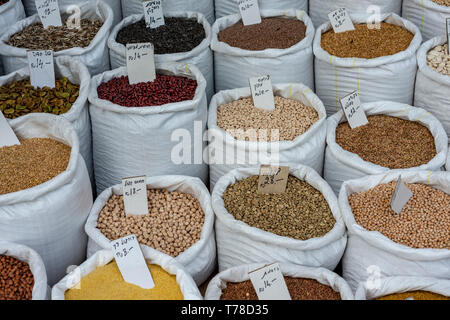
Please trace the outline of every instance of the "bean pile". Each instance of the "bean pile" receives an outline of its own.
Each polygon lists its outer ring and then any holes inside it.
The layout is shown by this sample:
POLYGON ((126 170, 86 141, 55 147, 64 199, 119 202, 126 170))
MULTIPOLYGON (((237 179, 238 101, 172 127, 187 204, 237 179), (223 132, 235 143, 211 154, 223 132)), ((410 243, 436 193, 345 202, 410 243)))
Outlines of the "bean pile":
POLYGON ((406 184, 414 195, 405 206, 399 216, 390 208, 390 201, 396 186, 395 181, 388 184, 382 184, 365 192, 352 194, 349 198, 349 202, 356 222, 369 231, 378 231, 393 241, 414 248, 423 248, 450 249, 450 195, 443 192, 430 186, 421 184, 406 184))
POLYGON ((124 107, 133 107, 156 106, 183 101, 190 100, 194 98, 197 87, 197 81, 186 77, 157 74, 156 79, 152 82, 140 83, 131 85, 127 76, 123 76, 100 84, 97 90, 99 98, 106 100, 124 107))
POLYGON ((382 22, 380 29, 369 29, 366 24, 355 24, 355 31, 350 31, 339 33, 334 33, 333 29, 323 34, 322 33, 321 45, 323 49, 333 56, 344 58, 352 58, 350 57, 370 59, 396 54, 408 48, 414 36, 412 33, 402 27, 382 22))
POLYGON ((450 57, 447 53, 448 44, 444 44, 436 47, 429 51, 427 55, 427 65, 432 68, 436 70, 437 72, 450 76, 450 57))
POLYGON ((388 295, 383 297, 378 298, 375 300, 403 300, 413 298, 411 299, 418 300, 450 300, 450 297, 446 297, 446 296, 431 292, 423 291, 412 291, 408 292, 402 293, 388 295))
POLYGON ((34 278, 32 273, 28 264, 9 256, 0 255, 0 300, 32 300, 32 292, 34 284, 34 278))
POLYGON ((15 47, 36 50, 49 50, 60 51, 76 47, 80 47, 83 48, 88 46, 94 38, 102 26, 102 22, 98 20, 81 19, 80 24, 81 24, 80 29, 75 28, 71 29, 66 25, 66 21, 64 20, 61 27, 56 27, 52 26, 45 29, 41 23, 32 24, 21 31, 11 36, 8 42, 8 44, 15 47))
POLYGON ((57 141, 47 138, 33 138, 31 139, 20 140, 21 144, 7 147, 0 148, 0 195, 14 192, 34 187, 50 180, 61 173, 66 170, 70 159, 71 148, 57 141))
POLYGON ((226 43, 233 47, 240 48, 245 50, 258 51, 271 48, 278 49, 286 49, 293 46, 303 40, 306 34, 306 25, 301 21, 296 19, 276 18, 262 18, 262 23, 248 26, 244 26, 241 21, 223 30, 218 33, 218 40, 226 43))
POLYGON ((281 194, 258 194, 258 176, 253 176, 229 186, 223 194, 223 198, 226 210, 236 219, 244 222, 253 227, 282 236, 300 240, 306 240, 316 237, 321 237, 328 233, 334 226, 335 220, 324 196, 317 190, 304 181, 302 181, 293 176, 289 176, 285 193, 281 194))
POLYGON ((297 137, 305 133, 319 118, 317 111, 312 107, 303 105, 301 102, 277 96, 275 98, 275 110, 269 111, 254 107, 252 98, 244 98, 219 106, 217 112, 217 125, 222 129, 228 131, 236 140, 259 141, 273 141, 293 140, 297 137), (267 130, 267 135, 263 136, 258 134, 248 134, 247 130, 267 130), (277 130, 279 134, 273 134, 272 130, 277 130))
POLYGON ((136 285, 130 284, 124 281, 119 269, 115 261, 104 266, 99 267, 81 279, 80 283, 72 289, 65 292, 65 300, 183 300, 184 298, 180 288, 176 280, 176 276, 168 273, 159 266, 148 264, 149 269, 155 284, 155 287, 151 289, 144 289, 136 285))
POLYGON ((59 115, 63 114, 69 111, 73 104, 79 96, 79 85, 72 84, 66 77, 55 81, 55 88, 44 87, 35 89, 30 83, 30 80, 15 81, 9 84, 0 86, 0 109, 4 114, 6 118, 13 119, 31 113, 41 112, 59 115))
POLYGON ((116 38, 116 42, 126 45, 128 43, 134 43, 151 42, 154 46, 155 54, 168 54, 182 52, 187 52, 192 50, 200 44, 204 40, 206 36, 204 28, 202 24, 198 23, 196 19, 178 18, 165 18, 165 25, 153 29, 151 28, 147 28, 144 19, 125 27, 119 31, 116 38))
POLYGON ((432 1, 439 5, 446 6, 450 6, 450 0, 430 0, 432 1))
POLYGON ((134 216, 125 214, 123 200, 123 196, 113 195, 99 214, 97 224, 97 228, 111 241, 125 236, 131 234, 135 234, 141 244, 144 244, 174 257, 179 255, 200 240, 202 230, 204 223, 205 215, 198 200, 188 193, 172 192, 162 189, 147 190, 149 213, 146 215, 134 216))
MULTIPOLYGON (((286 276, 284 278, 292 300, 341 300, 340 293, 336 292, 330 287, 312 279, 294 278, 286 276)), ((238 283, 227 283, 227 287, 223 291, 220 300, 258 300, 258 297, 250 280, 238 283)))
POLYGON ((353 129, 352 130, 347 122, 341 123, 336 130, 336 142, 344 149, 359 156, 364 160, 387 168, 394 169, 413 168, 430 162, 437 154, 433 136, 428 128, 419 123, 389 116, 381 115, 368 116, 369 124, 353 129))

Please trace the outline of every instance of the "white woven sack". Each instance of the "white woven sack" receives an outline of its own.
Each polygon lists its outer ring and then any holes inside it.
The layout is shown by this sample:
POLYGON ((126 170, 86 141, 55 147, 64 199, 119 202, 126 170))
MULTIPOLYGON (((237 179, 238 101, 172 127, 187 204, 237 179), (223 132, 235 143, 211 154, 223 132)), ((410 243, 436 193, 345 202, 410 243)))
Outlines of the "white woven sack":
POLYGON ((313 60, 312 43, 314 36, 314 28, 312 23, 306 12, 300 10, 290 9, 283 10, 261 10, 261 17, 281 17, 289 19, 297 19, 304 22, 307 28, 306 32, 306 36, 303 40, 291 47, 286 49, 268 49, 260 51, 256 51, 246 50, 234 47, 218 40, 218 33, 222 30, 227 28, 235 24, 241 20, 240 14, 229 15, 219 19, 215 22, 212 28, 212 35, 211 48, 214 52, 215 84, 216 91, 238 88, 248 86, 248 78, 258 76, 270 74, 273 85, 277 83, 298 82, 303 83, 314 90, 313 60))
MULTIPOLYGON (((359 156, 344 149, 336 143, 336 129, 339 124, 346 121, 342 111, 327 119, 327 145, 325 154, 324 177, 336 194, 338 194, 343 182, 348 180, 360 178, 367 175, 380 174, 391 170, 387 168, 365 161, 359 156)), ((437 155, 429 162, 420 166, 412 168, 396 170, 396 171, 423 170, 438 171, 442 169, 446 161, 448 149, 448 138, 442 125, 436 118, 424 109, 413 107, 395 102, 385 101, 362 104, 367 116, 374 115, 386 115, 420 123, 429 129, 434 138, 437 155)))
POLYGON ((212 204, 216 219, 215 227, 218 256, 219 271, 243 264, 272 261, 286 262, 314 267, 322 267, 332 270, 337 266, 343 254, 347 239, 344 223, 341 217, 336 197, 327 183, 310 167, 300 165, 290 168, 290 174, 306 182, 321 192, 328 203, 336 222, 333 228, 325 236, 318 238, 313 238, 303 241, 281 236, 256 228, 236 219, 226 210, 222 196, 227 187, 245 178, 259 174, 259 168, 236 169, 223 176, 216 184, 212 194, 212 204))
POLYGON ((258 164, 277 163, 288 165, 295 164, 302 164, 310 166, 320 174, 322 174, 326 134, 326 113, 323 105, 319 98, 305 85, 298 83, 292 84, 277 84, 273 85, 275 95, 300 101, 307 106, 313 107, 319 115, 319 120, 309 128, 307 132, 292 141, 268 142, 249 142, 237 140, 227 132, 217 126, 217 109, 222 105, 251 95, 249 87, 223 91, 216 94, 211 101, 208 116, 208 139, 210 143, 208 147, 210 170, 210 182, 211 190, 219 178, 235 168, 250 167, 258 164))
MULTIPOLYGON (((417 68, 416 52, 420 46, 422 39, 417 27, 410 22, 394 14, 385 14, 381 16, 381 20, 390 24, 401 26, 413 33, 414 37, 410 45, 406 50, 393 55, 371 59, 349 58, 341 58, 331 55, 321 48, 321 35, 331 29, 330 21, 318 27, 313 47, 315 56, 315 74, 316 92, 323 102, 329 117, 341 109, 339 99, 357 90, 363 103, 384 100, 389 100, 412 105, 413 100, 415 76, 417 68)), ((366 23, 366 19, 359 16, 351 15, 354 23, 366 23)))
POLYGON ((158 106, 144 107, 123 107, 98 98, 97 89, 100 84, 121 76, 127 76, 126 66, 121 68, 106 72, 93 78, 91 82, 91 91, 89 97, 92 128, 94 169, 98 195, 107 188, 118 183, 125 177, 145 175, 149 176, 168 175, 186 175, 200 178, 207 182, 208 168, 202 159, 197 159, 197 149, 202 146, 202 137, 206 128, 207 112, 207 105, 205 93, 206 81, 196 66, 172 63, 165 65, 166 70, 162 70, 160 65, 156 65, 158 73, 177 75, 185 75, 196 80, 198 84, 193 100, 185 101, 158 106), (183 159, 179 159, 178 149, 181 143, 184 148, 183 159), (184 158, 190 152, 195 161, 184 158))
MULTIPOLYGON (((325 268, 318 268, 308 267, 283 262, 279 263, 282 274, 287 277, 313 279, 324 285, 330 286, 333 290, 340 293, 342 300, 354 300, 354 296, 352 291, 344 279, 335 273, 325 268)), ((250 280, 248 273, 265 266, 265 263, 256 263, 252 264, 247 264, 233 267, 222 272, 215 276, 209 283, 205 295, 205 300, 220 300, 223 291, 229 282, 238 283, 250 280)))
POLYGON ((445 19, 450 17, 450 7, 446 6, 440 5, 430 0, 403 0, 403 10, 402 14, 404 18, 414 23, 419 29, 423 37, 424 42, 437 36, 442 36, 446 34, 445 19))
POLYGON ((402 0, 357 0, 359 1, 351 0, 335 0, 331 1, 327 0, 311 0, 309 6, 309 13, 315 27, 319 27, 322 24, 329 21, 328 14, 340 8, 346 8, 350 14, 359 14, 367 18, 371 17, 379 11, 380 14, 390 13, 401 14, 402 0))
MULTIPOLYGON (((55 57, 66 55, 71 57, 80 59, 82 63, 86 65, 91 74, 95 75, 109 69, 110 67, 107 45, 107 41, 110 31, 113 19, 113 14, 111 8, 100 0, 86 2, 80 6, 81 12, 81 18, 95 19, 99 19, 104 23, 97 34, 88 46, 84 48, 76 47, 59 51, 53 53, 55 57)), ((7 74, 17 70, 28 66, 27 57, 27 49, 10 46, 7 43, 11 36, 21 31, 30 25, 40 22, 40 17, 36 14, 18 22, 10 27, 0 38, 0 53, 4 68, 7 74)))
MULTIPOLYGON (((426 276, 450 279, 450 249, 417 249, 396 243, 377 231, 368 231, 356 223, 348 199, 349 195, 358 192, 364 192, 373 188, 378 185, 396 181, 399 176, 399 172, 394 172, 370 176, 345 182, 342 187, 339 196, 339 205, 348 233, 348 241, 345 253, 342 260, 343 276, 355 291, 360 282, 371 281, 377 277, 404 276, 426 276)), ((443 172, 417 171, 402 172, 402 181, 409 183, 419 183, 429 185, 450 195, 450 174, 443 172)))
POLYGON ((418 51, 418 60, 419 70, 416 78, 415 95, 414 105, 425 109, 430 112, 440 120, 444 127, 448 135, 450 135, 450 76, 442 74, 427 65, 427 54, 430 50, 439 45, 445 44, 448 40, 443 36, 434 38, 424 43, 418 51))
POLYGON ((20 261, 24 262, 28 264, 33 275, 34 284, 32 291, 32 300, 45 300, 49 299, 50 291, 47 284, 47 276, 44 264, 40 256, 32 249, 28 247, 14 243, 4 241, 0 240, 0 255, 12 257, 20 261))
MULTIPOLYGON (((176 275, 176 279, 185 300, 201 300, 203 299, 193 279, 177 261, 171 257, 148 247, 140 246, 146 261, 152 264, 158 265, 167 272, 172 275, 176 275)), ((52 289, 52 300, 65 300, 65 292, 77 286, 83 277, 89 274, 99 267, 104 266, 113 261, 114 257, 112 250, 102 250, 97 252, 54 285, 52 289)))
MULTIPOLYGON (((302 10, 308 13, 308 0, 275 0, 277 1, 269 0, 259 0, 258 3, 260 10, 265 10, 272 9, 281 10, 289 8, 294 8, 298 10, 302 10)), ((218 19, 228 15, 239 13, 239 8, 237 0, 215 0, 215 7, 216 19, 218 19)), ((310 1, 314 2, 315 0, 310 1)))
MULTIPOLYGON (((196 47, 192 51, 169 54, 159 54, 155 55, 155 63, 163 64, 170 62, 193 64, 201 71, 207 82, 206 92, 208 101, 210 100, 214 93, 213 55, 210 46, 212 32, 211 31, 211 26, 201 13, 189 12, 172 12, 165 15, 168 17, 173 17, 192 18, 197 20, 197 22, 203 25, 205 33, 205 39, 196 47)), ((109 51, 112 70, 126 65, 126 46, 115 41, 116 40, 118 32, 128 25, 138 22, 144 18, 143 14, 138 14, 136 15, 129 16, 123 20, 116 26, 112 30, 108 40, 109 51)))
POLYGON ((402 293, 414 291, 425 291, 439 294, 450 297, 450 280, 427 277, 399 276, 394 277, 389 277, 380 279, 376 286, 375 283, 361 283, 358 287, 355 294, 355 299, 360 300, 371 300, 386 296, 386 295, 402 293))
MULTIPOLYGON (((214 5, 213 0, 182 0, 184 1, 176 0, 163 0, 163 12, 180 11, 180 12, 187 11, 202 13, 206 18, 210 24, 213 24, 215 20, 214 15, 214 5)), ((122 5, 123 17, 126 17, 137 14, 143 14, 143 6, 142 4, 143 0, 122 0, 122 5)))
POLYGON ((79 144, 76 132, 67 120, 59 116, 46 114, 31 114, 9 121, 17 136, 24 139, 33 138, 50 138, 71 146, 71 154, 67 170, 50 180, 35 187, 8 194, 0 195, 0 239, 18 243, 28 246, 37 251, 45 263, 49 285, 53 284, 64 275, 67 266, 79 263, 84 260, 86 252, 87 238, 83 228, 92 205, 92 192, 88 174, 85 163, 79 152, 79 144))
MULTIPOLYGON (((147 183, 148 189, 166 189, 170 191, 177 191, 191 194, 199 201, 205 216, 205 221, 202 230, 200 240, 175 258, 186 270, 193 277, 197 284, 201 284, 208 278, 215 268, 216 251, 214 229, 214 214, 212 210, 210 194, 207 188, 200 179, 186 176, 160 176, 147 178, 147 183)), ((112 195, 123 195, 122 185, 118 184, 103 191, 97 199, 94 204, 85 226, 85 230, 88 236, 88 249, 87 253, 88 257, 92 256, 96 251, 103 249, 110 249, 110 241, 97 227, 97 222, 99 214, 112 195)), ((147 247, 145 244, 141 246, 147 247)))
MULTIPOLYGON (((76 59, 72 59, 66 56, 62 56, 55 59, 55 72, 56 78, 67 77, 70 82, 80 85, 80 90, 79 95, 69 111, 61 116, 69 121, 72 125, 77 133, 80 144, 80 153, 84 158, 91 180, 93 184, 92 142, 91 133, 91 127, 88 109, 88 97, 90 82, 90 74, 86 67, 76 59)), ((0 86, 22 80, 29 79, 29 68, 26 67, 4 76, 0 78, 0 86)))
MULTIPOLYGON (((0 35, 12 25, 18 21, 25 18, 25 14, 22 2, 19 0, 9 0, 8 2, 0 6, 0 35)), ((3 67, 0 58, 0 75, 4 74, 3 73, 3 67)))

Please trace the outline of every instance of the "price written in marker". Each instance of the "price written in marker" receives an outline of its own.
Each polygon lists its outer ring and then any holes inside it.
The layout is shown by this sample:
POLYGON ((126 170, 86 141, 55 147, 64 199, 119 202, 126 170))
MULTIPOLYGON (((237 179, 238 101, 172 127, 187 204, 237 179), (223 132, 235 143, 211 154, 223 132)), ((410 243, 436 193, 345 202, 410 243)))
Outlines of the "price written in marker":
POLYGON ((247 26, 261 23, 261 18, 260 11, 258 3, 258 0, 238 0, 238 4, 240 12, 244 26, 247 26))
POLYGON ((368 124, 368 120, 365 113, 363 108, 362 108, 358 92, 354 90, 354 92, 346 96, 340 100, 341 105, 348 122, 352 130, 353 129, 368 124))
POLYGON ((450 18, 446 18, 446 26, 447 42, 447 54, 450 55, 450 18))
POLYGON ((114 255, 115 260, 123 277, 124 281, 139 286, 144 289, 152 289, 155 285, 143 255, 139 244, 135 235, 130 235, 110 242, 111 247, 114 255))
POLYGON ((349 31, 355 30, 352 20, 351 20, 350 16, 345 8, 340 8, 328 14, 328 16, 332 26, 335 33, 339 33, 349 31))
POLYGON ((126 48, 127 62, 127 70, 130 84, 135 84, 143 82, 153 82, 156 78, 156 74, 154 58, 154 48, 153 44, 149 43, 136 43, 134 44, 127 44, 126 48))
POLYGON ((285 166, 261 165, 259 177, 258 182, 258 194, 280 194, 285 192, 289 175, 290 167, 285 166))
POLYGON ((27 54, 29 68, 30 74, 30 81, 32 86, 36 88, 41 88, 46 87, 55 88, 55 74, 54 67, 53 50, 43 50, 41 51, 28 51, 27 54))
POLYGON ((36 8, 41 21, 43 25, 44 29, 46 29, 50 26, 61 27, 62 23, 58 2, 57 0, 35 0, 36 8))
POLYGON ((273 90, 270 75, 264 75, 266 76, 255 77, 249 78, 249 80, 253 101, 255 107, 261 109, 268 110, 266 111, 271 111, 275 109, 275 103, 273 90))
POLYGON ((19 145, 20 145, 20 142, 1 111, 0 112, 0 148, 8 146, 19 145))
POLYGON ((157 28, 160 26, 165 25, 165 23, 162 6, 162 1, 160 0, 155 0, 151 1, 144 1, 143 4, 144 14, 147 28, 153 28, 151 29, 157 28))
POLYGON ((124 204, 125 213, 128 215, 144 215, 148 214, 147 186, 146 183, 146 176, 141 176, 137 177, 122 178, 122 184, 124 204))
POLYGON ((403 208, 413 196, 413 194, 410 190, 403 182, 400 176, 397 182, 390 204, 391 208, 396 214, 400 214, 403 208))
POLYGON ((275 263, 248 273, 252 284, 258 296, 259 300, 292 300, 290 295, 280 267, 278 263, 275 263))

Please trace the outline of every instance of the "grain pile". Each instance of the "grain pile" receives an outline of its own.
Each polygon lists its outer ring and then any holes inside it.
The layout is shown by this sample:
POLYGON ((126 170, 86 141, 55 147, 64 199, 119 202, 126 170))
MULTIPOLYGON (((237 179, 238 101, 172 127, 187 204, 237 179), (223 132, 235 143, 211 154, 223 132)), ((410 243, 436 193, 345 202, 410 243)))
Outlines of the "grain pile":
POLYGON ((17 259, 9 256, 0 255, 0 300, 32 300, 32 292, 34 284, 34 277, 28 264, 17 259))
POLYGON ((411 292, 406 292, 402 293, 392 294, 375 299, 378 300, 407 300, 405 299, 414 300, 450 300, 450 297, 446 297, 446 296, 431 292, 423 291, 409 291, 411 292))
POLYGON ((446 6, 450 6, 450 0, 430 0, 432 1, 439 5, 446 6))
POLYGON ((448 50, 447 51, 448 45, 449 44, 445 44, 438 46, 429 51, 427 55, 427 65, 432 68, 436 70, 438 72, 444 75, 450 76, 450 55, 447 54, 448 50))

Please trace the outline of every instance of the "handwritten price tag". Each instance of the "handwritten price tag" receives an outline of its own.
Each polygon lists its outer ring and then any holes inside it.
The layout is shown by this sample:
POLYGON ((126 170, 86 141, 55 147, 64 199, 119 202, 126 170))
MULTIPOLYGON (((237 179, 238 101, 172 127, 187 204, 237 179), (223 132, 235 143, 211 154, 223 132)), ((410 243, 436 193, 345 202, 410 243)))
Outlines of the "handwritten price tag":
POLYGON ((290 168, 286 166, 261 165, 259 177, 258 182, 258 194, 279 194, 285 192, 289 175, 290 168))
POLYGON ((413 194, 410 190, 403 182, 400 176, 397 182, 393 195, 391 199, 390 205, 392 209, 395 213, 400 214, 403 208, 413 196, 413 194))
POLYGON ((345 115, 349 124, 352 129, 368 124, 368 120, 364 111, 361 104, 358 92, 354 90, 354 92, 346 96, 340 100, 341 105, 343 109, 345 115))
POLYGON ((62 26, 62 22, 58 2, 57 0, 35 0, 35 3, 37 10, 39 16, 43 25, 44 29, 46 29, 50 26, 54 26, 58 27, 62 26))
POLYGON ((20 142, 12 129, 1 111, 0 112, 0 148, 3 147, 7 146, 20 145, 20 142))
POLYGON ((278 263, 272 264, 251 272, 249 274, 250 279, 260 301, 261 300, 292 300, 288 290, 285 280, 278 263))
POLYGON ((270 75, 255 77, 249 78, 249 80, 253 101, 255 107, 266 110, 271 111, 275 109, 275 102, 274 97, 271 80, 270 75))
POLYGON ((258 0, 239 0, 238 3, 240 12, 244 26, 247 26, 261 23, 261 18, 260 11, 258 3, 258 0))
POLYGON ((145 1, 143 2, 144 14, 147 28, 157 28, 160 26, 165 25, 165 23, 162 6, 162 1, 160 0, 155 0, 151 1, 145 1))
POLYGON ((125 214, 129 215, 144 215, 148 214, 147 186, 146 183, 146 176, 141 176, 137 177, 123 178, 122 181, 123 194, 125 214))
POLYGON ((355 30, 353 23, 346 9, 344 8, 340 8, 328 14, 328 16, 332 26, 335 33, 339 33, 349 31, 355 30))
POLYGON ((149 43, 138 43, 134 44, 127 44, 126 48, 127 52, 127 68, 129 80, 129 84, 135 84, 143 82, 153 82, 156 78, 156 74, 154 58, 154 48, 153 44, 149 43))
POLYGON ((32 86, 36 88, 38 87, 41 88, 46 87, 55 88, 55 74, 54 67, 53 50, 44 50, 42 51, 28 51, 27 54, 28 61, 30 74, 30 81, 32 86))

